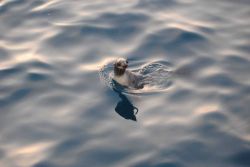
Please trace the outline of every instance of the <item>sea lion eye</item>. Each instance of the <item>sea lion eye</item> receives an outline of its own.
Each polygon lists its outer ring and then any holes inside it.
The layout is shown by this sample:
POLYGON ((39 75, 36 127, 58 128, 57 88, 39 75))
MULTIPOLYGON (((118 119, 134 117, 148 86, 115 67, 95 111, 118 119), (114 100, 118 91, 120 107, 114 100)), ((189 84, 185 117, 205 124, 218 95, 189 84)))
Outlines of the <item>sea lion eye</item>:
POLYGON ((119 62, 118 61, 117 66, 121 66, 121 63, 119 62))
POLYGON ((126 60, 127 65, 128 64, 128 60, 126 60))

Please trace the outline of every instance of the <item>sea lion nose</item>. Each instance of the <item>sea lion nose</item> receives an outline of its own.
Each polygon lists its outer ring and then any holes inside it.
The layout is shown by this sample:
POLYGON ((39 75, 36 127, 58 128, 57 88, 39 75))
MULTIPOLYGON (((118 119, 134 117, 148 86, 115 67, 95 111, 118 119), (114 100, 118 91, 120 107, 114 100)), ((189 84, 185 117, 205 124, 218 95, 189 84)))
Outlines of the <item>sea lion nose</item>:
POLYGON ((129 66, 126 64, 123 66, 126 68, 129 66))

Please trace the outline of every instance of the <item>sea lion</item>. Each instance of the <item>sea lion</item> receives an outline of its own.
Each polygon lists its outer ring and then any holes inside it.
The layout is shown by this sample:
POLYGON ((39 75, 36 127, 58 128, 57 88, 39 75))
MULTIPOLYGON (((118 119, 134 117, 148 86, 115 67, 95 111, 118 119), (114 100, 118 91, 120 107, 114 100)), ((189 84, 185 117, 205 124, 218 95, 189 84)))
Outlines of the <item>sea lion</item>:
POLYGON ((124 58, 118 58, 114 63, 114 80, 121 85, 132 88, 140 89, 143 88, 143 84, 140 82, 143 78, 142 75, 137 74, 129 70, 127 70, 128 64, 128 60, 124 58))

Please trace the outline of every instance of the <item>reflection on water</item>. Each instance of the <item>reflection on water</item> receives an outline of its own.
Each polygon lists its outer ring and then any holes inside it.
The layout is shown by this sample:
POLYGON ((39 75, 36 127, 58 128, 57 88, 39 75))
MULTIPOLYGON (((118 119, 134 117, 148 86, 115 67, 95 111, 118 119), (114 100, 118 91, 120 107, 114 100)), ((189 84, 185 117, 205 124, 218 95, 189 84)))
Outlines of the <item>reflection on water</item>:
POLYGON ((249 112, 250 92, 250 60, 249 56, 250 22, 249 0, 137 0, 133 1, 129 0, 80 0, 74 1, 52 0, 0 0, 0 167, 77 167, 81 166, 110 167, 166 167, 248 167, 250 154, 250 116, 249 112), (129 59, 129 69, 148 76, 147 84, 143 89, 133 90, 115 86, 110 75, 113 69, 112 61, 118 57, 125 57, 129 59))
POLYGON ((115 108, 115 111, 121 116, 126 119, 131 119, 129 120, 137 121, 136 116, 135 116, 138 112, 138 108, 137 108, 130 102, 126 96, 121 93, 123 92, 120 92, 115 89, 114 90, 119 96, 121 100, 121 101, 118 102, 115 108))

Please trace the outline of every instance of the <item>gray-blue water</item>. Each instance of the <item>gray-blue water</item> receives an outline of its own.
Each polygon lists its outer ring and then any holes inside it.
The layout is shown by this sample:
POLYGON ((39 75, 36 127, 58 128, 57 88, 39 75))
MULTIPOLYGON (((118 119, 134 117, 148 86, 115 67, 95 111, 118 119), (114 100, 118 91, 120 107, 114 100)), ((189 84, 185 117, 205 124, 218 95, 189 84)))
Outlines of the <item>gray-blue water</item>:
POLYGON ((250 0, 104 0, 0 0, 0 167, 7 167, 148 167, 250 167, 250 0), (100 76, 100 70, 118 57, 126 57, 129 61, 129 69, 138 70, 151 63, 158 62, 167 66, 172 72, 172 76, 158 87, 145 89, 134 92, 118 91, 107 84, 107 78, 100 76))

